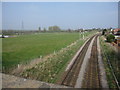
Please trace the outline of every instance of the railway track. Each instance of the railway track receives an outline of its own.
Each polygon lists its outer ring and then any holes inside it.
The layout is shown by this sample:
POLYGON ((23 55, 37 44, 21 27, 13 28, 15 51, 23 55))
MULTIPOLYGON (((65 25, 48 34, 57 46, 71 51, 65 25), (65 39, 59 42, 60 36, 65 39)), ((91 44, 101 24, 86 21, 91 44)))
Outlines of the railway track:
POLYGON ((92 40, 95 36, 94 36, 90 38, 87 43, 86 43, 81 51, 77 57, 72 65, 69 69, 69 70, 65 72, 62 79, 61 80, 60 84, 63 85, 67 86, 74 87, 76 83, 76 81, 78 77, 79 72, 83 61, 88 48, 88 47, 90 44, 92 40))
POLYGON ((100 77, 99 71, 98 58, 97 43, 97 37, 96 37, 93 44, 92 49, 91 56, 89 60, 88 65, 86 69, 85 76, 84 74, 84 79, 82 84, 82 88, 101 88, 100 77))

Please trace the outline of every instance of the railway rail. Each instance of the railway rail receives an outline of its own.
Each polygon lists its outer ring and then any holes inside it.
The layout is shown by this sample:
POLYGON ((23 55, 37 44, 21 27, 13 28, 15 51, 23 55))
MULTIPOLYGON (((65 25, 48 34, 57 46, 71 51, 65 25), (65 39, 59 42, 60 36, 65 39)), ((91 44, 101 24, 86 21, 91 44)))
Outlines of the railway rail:
POLYGON ((78 55, 71 67, 70 67, 68 71, 65 72, 62 79, 61 80, 60 84, 63 85, 67 86, 74 87, 76 83, 76 81, 78 77, 79 72, 83 61, 87 51, 88 47, 90 44, 92 40, 96 35, 95 35, 89 39, 87 43, 86 43, 81 51, 78 55))
POLYGON ((84 77, 83 83, 82 84, 82 88, 101 88, 100 76, 99 71, 98 58, 97 43, 97 36, 96 36, 92 47, 91 58, 90 56, 89 62, 87 66, 86 71, 84 77))

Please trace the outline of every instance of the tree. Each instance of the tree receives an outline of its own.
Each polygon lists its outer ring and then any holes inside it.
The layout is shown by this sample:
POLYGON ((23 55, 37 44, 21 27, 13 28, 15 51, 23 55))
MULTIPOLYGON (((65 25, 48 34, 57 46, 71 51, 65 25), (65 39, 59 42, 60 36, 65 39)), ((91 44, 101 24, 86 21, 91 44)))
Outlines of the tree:
POLYGON ((71 29, 68 29, 68 32, 71 32, 71 29))
POLYGON ((106 40, 107 38, 107 42, 113 42, 115 40, 115 36, 111 34, 109 34, 108 36, 107 34, 106 40))
POLYGON ((105 31, 106 33, 107 31, 105 28, 102 32, 102 35, 105 35, 105 31))
POLYGON ((41 32, 41 27, 38 28, 39 32, 41 32))
POLYGON ((46 28, 44 28, 43 31, 46 32, 46 28))
POLYGON ((50 26, 49 29, 49 31, 61 31, 60 27, 58 26, 50 26))
POLYGON ((48 29, 49 31, 53 31, 53 27, 51 25, 48 29))

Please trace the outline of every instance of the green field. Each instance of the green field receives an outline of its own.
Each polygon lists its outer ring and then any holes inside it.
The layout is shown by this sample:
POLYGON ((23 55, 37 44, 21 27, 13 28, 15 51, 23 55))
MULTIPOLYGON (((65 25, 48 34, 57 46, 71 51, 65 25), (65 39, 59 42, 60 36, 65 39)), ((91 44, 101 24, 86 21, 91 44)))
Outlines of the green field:
POLYGON ((2 41, 3 48, 2 49, 2 61, 3 61, 2 65, 3 65, 5 69, 7 69, 16 65, 19 63, 22 63, 27 62, 36 58, 39 58, 41 54, 43 56, 44 56, 59 50, 62 48, 64 48, 68 45, 71 44, 71 43, 79 38, 79 34, 77 33, 44 33, 40 34, 24 35, 21 36, 9 38, 3 38, 2 41))

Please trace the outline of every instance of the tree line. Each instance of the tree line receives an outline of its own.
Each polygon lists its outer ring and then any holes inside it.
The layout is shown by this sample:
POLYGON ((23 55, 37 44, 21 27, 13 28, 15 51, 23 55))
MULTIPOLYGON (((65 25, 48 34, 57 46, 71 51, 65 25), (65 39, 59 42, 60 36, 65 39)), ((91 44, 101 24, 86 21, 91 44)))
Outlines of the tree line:
MULTIPOLYGON (((55 32, 59 31, 57 32, 61 31, 61 28, 60 27, 55 25, 56 26, 50 26, 48 29, 48 31, 54 32, 57 31, 55 32)), ((40 32, 43 31, 47 31, 46 27, 45 29, 44 27, 42 31, 40 26, 38 29, 40 32)))
POLYGON ((40 28, 39 26, 37 30, 2 30, 2 34, 5 35, 16 35, 29 34, 38 33, 42 33, 51 32, 49 33, 58 32, 71 32, 69 33, 76 32, 81 32, 90 31, 88 32, 95 30, 101 30, 99 29, 94 29, 96 28, 90 29, 81 29, 83 28, 77 29, 75 30, 74 28, 74 30, 69 28, 65 30, 61 29, 59 26, 55 25, 53 26, 49 26, 47 30, 47 28, 42 28, 41 30, 41 26, 40 28))

